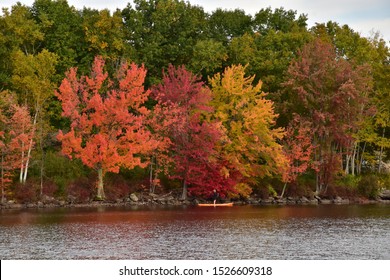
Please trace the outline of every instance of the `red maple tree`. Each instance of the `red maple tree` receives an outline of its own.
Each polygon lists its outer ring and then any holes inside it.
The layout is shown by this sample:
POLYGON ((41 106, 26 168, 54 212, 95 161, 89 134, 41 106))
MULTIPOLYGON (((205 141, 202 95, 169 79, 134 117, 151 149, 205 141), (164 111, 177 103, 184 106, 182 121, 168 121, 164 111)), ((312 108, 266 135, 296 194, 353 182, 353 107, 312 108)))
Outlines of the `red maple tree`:
POLYGON ((300 122, 290 122, 293 129, 301 130, 307 127, 313 149, 311 155, 316 176, 316 192, 318 193, 326 190, 329 184, 342 165, 342 151, 354 144, 354 134, 359 128, 359 124, 363 114, 362 109, 367 102, 366 94, 370 91, 370 80, 369 69, 366 65, 356 66, 353 62, 337 56, 337 52, 331 44, 316 39, 302 48, 297 59, 293 60, 287 72, 287 80, 284 84, 290 106, 289 111, 300 116, 300 122))
POLYGON ((216 122, 209 121, 208 114, 213 111, 209 104, 211 97, 211 92, 198 77, 186 70, 184 66, 176 68, 170 65, 166 73, 164 73, 162 83, 153 89, 153 95, 157 102, 156 108, 164 113, 164 119, 171 124, 164 128, 165 134, 169 137, 171 144, 169 149, 173 162, 175 174, 171 178, 181 179, 183 188, 182 198, 186 200, 188 192, 192 194, 207 196, 215 189, 226 193, 231 187, 230 179, 224 177, 221 171, 223 166, 216 152, 215 146, 222 134, 221 125, 216 122))
POLYGON ((105 61, 100 57, 95 57, 90 76, 77 77, 77 69, 73 68, 68 71, 56 94, 62 103, 63 115, 71 120, 70 131, 65 133, 60 130, 58 138, 62 143, 62 152, 72 158, 80 158, 84 164, 98 172, 97 199, 105 199, 103 180, 105 173, 110 172, 118 173, 121 166, 131 169, 137 166, 144 166, 148 163, 142 161, 141 155, 149 152, 157 145, 157 141, 153 139, 151 133, 146 127, 146 119, 150 113, 148 109, 143 106, 148 97, 150 92, 145 90, 143 85, 146 74, 145 68, 133 64, 123 63, 116 72, 113 79, 110 79, 108 74, 104 69, 105 61))

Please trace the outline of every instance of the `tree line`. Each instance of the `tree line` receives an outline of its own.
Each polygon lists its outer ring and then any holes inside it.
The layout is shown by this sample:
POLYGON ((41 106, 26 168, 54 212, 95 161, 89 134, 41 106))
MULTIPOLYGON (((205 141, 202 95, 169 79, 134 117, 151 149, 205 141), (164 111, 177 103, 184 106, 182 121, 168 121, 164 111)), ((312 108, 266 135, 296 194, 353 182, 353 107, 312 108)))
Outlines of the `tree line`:
POLYGON ((217 10, 207 14, 202 7, 178 0, 136 0, 125 8, 114 12, 86 8, 78 10, 68 4, 66 0, 36 0, 30 7, 16 3, 10 10, 4 8, 0 21, 0 134, 2 199, 34 199, 46 194, 62 196, 72 194, 89 197, 93 194, 100 199, 111 198, 129 191, 129 185, 137 184, 151 192, 164 188, 179 191, 184 200, 188 195, 206 197, 216 188, 226 198, 247 198, 251 193, 264 196, 275 195, 348 194, 356 192, 374 198, 379 188, 388 186, 387 165, 389 142, 390 78, 390 60, 388 44, 376 33, 370 38, 363 37, 348 26, 331 21, 307 27, 307 16, 292 10, 265 8, 251 16, 240 10, 217 10))

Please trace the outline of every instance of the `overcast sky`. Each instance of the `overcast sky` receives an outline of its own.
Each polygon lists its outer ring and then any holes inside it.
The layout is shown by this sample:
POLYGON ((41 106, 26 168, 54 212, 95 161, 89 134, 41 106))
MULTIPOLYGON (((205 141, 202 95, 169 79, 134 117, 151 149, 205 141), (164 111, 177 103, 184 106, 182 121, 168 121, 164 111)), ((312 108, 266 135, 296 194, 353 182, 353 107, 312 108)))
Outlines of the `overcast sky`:
MULTIPOLYGON (((298 15, 303 13, 308 15, 308 21, 309 27, 313 26, 316 22, 324 23, 330 20, 337 22, 341 25, 347 24, 354 30, 358 32, 363 36, 369 37, 372 31, 376 32, 379 31, 382 36, 389 44, 390 38, 390 0, 289 0, 223 0, 189 0, 190 4, 202 6, 206 12, 211 12, 217 8, 230 9, 240 8, 253 15, 262 8, 270 7, 273 9, 283 7, 287 10, 291 9, 297 11, 298 15)), ((108 8, 113 11, 117 8, 122 9, 132 0, 68 0, 69 4, 81 9, 84 6, 99 9, 108 8)), ((0 7, 10 7, 15 4, 18 0, 0 0, 0 7)), ((20 0, 21 3, 31 6, 34 0, 20 0)))

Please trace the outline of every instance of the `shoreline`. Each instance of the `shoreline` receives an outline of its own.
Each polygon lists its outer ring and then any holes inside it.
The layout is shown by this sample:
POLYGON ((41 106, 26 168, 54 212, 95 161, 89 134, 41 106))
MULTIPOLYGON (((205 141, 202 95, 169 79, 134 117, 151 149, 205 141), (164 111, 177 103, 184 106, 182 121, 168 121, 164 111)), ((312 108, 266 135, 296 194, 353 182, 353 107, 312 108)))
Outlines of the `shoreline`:
MULTIPOLYGON (((12 201, 5 202, 0 204, 0 210, 15 209, 32 209, 55 208, 91 208, 100 206, 109 207, 140 206, 195 206, 198 204, 206 202, 205 200, 192 199, 190 200, 181 200, 169 195, 163 195, 161 196, 148 194, 145 198, 142 194, 139 198, 136 194, 132 194, 128 197, 123 199, 118 199, 115 201, 97 201, 93 200, 88 202, 77 202, 70 200, 58 200, 54 198, 45 196, 43 200, 37 202, 23 203, 12 201)), ((225 202, 233 202, 235 206, 250 205, 258 206, 273 205, 277 205, 281 206, 288 205, 344 205, 353 204, 357 205, 372 204, 386 204, 390 205, 390 201, 389 197, 373 199, 362 198, 358 197, 354 198, 345 198, 337 197, 333 199, 322 198, 318 196, 311 198, 303 197, 294 197, 278 198, 278 197, 263 199, 250 198, 246 200, 230 201, 225 202)))

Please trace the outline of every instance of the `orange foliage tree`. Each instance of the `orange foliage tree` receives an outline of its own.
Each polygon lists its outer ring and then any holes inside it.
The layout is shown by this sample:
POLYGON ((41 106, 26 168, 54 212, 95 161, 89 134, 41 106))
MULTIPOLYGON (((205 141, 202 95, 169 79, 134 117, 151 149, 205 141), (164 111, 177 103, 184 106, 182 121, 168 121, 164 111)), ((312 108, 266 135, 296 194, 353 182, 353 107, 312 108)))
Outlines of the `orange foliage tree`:
POLYGON ((318 164, 312 160, 312 155, 316 147, 312 144, 311 137, 311 132, 310 123, 301 118, 299 115, 294 115, 293 119, 288 127, 286 132, 286 136, 284 142, 284 151, 288 160, 289 164, 285 174, 284 179, 285 184, 281 194, 281 198, 284 195, 287 183, 294 182, 296 181, 299 174, 302 174, 311 168, 317 172, 318 170, 318 164))
POLYGON ((0 100, 0 149, 1 157, 0 161, 1 169, 1 177, 0 181, 1 187, 1 192, 2 202, 5 198, 5 191, 6 189, 12 181, 15 170, 20 169, 20 179, 21 179, 27 163, 28 155, 28 150, 32 141, 33 131, 33 125, 29 110, 26 106, 21 106, 17 104, 16 99, 11 93, 5 91, 1 93, 0 100))
POLYGON ((79 158, 87 166, 96 170, 98 174, 97 193, 97 199, 105 199, 103 180, 105 173, 110 172, 118 173, 121 167, 132 169, 137 166, 144 166, 148 163, 142 160, 141 155, 148 153, 157 146, 157 141, 153 139, 151 133, 146 127, 146 120, 150 112, 147 108, 143 106, 149 95, 149 91, 145 91, 143 84, 146 74, 145 69, 134 64, 123 63, 116 72, 112 80, 104 69, 105 61, 100 57, 95 57, 90 76, 77 77, 77 68, 72 68, 66 73, 66 77, 62 82, 56 94, 62 103, 63 115, 71 120, 70 131, 65 133, 60 130, 58 138, 62 143, 62 152, 71 158, 79 158))

